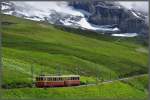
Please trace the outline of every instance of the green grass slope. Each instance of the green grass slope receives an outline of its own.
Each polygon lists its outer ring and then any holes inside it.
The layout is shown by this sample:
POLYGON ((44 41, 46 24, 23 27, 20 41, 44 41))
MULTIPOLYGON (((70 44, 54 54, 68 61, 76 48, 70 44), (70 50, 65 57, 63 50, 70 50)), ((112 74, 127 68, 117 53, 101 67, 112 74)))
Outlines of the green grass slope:
POLYGON ((102 84, 94 86, 76 87, 72 87, 54 88, 46 88, 48 89, 40 88, 24 88, 14 89, 2 90, 3 92, 3 98, 8 99, 12 98, 17 99, 22 99, 41 98, 48 98, 63 99, 67 98, 73 99, 74 97, 77 99, 97 98, 104 98, 116 100, 125 99, 130 100, 146 100, 148 95, 148 93, 146 93, 135 88, 127 84, 121 83, 123 82, 116 81, 115 82, 104 84, 102 84))
MULTIPOLYGON (((2 43, 3 47, 2 48, 3 56, 2 61, 3 59, 3 83, 4 87, 31 87, 32 83, 31 67, 33 67, 35 76, 42 73, 49 74, 56 74, 59 70, 63 74, 77 74, 81 75, 81 81, 89 80, 90 82, 94 82, 96 79, 96 77, 103 80, 107 80, 136 75, 142 74, 146 74, 148 67, 147 68, 148 56, 147 47, 136 43, 134 38, 129 38, 123 39, 102 35, 97 36, 97 35, 87 32, 89 33, 85 35, 80 33, 85 32, 80 30, 72 32, 64 30, 60 28, 41 22, 36 22, 15 17, 6 15, 2 15, 2 30, 1 28, 2 36, 2 43)), ((15 95, 12 93, 16 93, 16 95, 23 94, 25 98, 27 94, 24 89, 12 89, 5 91, 7 95, 15 95)), ((52 92, 51 89, 46 90, 40 89, 30 89, 26 89, 32 92, 34 96, 38 95, 35 91, 52 92)), ((131 87, 128 83, 127 87, 131 88, 133 93, 134 89, 135 88, 135 92, 139 91, 138 93, 145 96, 143 91, 136 89, 136 87, 131 87)), ((71 95, 71 91, 75 91, 74 88, 69 88, 70 92, 68 91, 65 95, 71 95)), ((54 93, 59 91, 65 91, 62 89, 54 89, 54 93)), ((97 90, 99 86, 96 86, 91 92, 97 90)), ((72 96, 79 95, 72 92, 72 96)), ((96 96, 106 97, 100 94, 99 94, 96 96)), ((79 90, 84 90, 84 88, 79 88, 79 90)), ((44 98, 47 94, 42 94, 44 98)), ((125 83, 117 83, 123 85, 125 83)), ((88 96, 90 94, 82 94, 88 96)), ((85 89, 87 91, 91 89, 85 89)))
POLYGON ((149 75, 146 74, 136 77, 126 80, 122 81, 123 82, 130 85, 131 86, 136 88, 142 91, 148 92, 148 76, 149 75))

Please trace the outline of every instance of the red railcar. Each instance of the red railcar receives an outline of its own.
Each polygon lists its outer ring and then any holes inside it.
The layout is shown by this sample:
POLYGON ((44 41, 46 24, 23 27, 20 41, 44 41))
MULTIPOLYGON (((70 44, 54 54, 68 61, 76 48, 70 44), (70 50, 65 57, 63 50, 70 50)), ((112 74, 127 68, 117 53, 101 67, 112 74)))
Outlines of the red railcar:
POLYGON ((56 76, 48 76, 44 75, 42 76, 36 77, 36 87, 58 87, 71 86, 75 86, 80 85, 80 76, 78 75, 70 75, 56 76))

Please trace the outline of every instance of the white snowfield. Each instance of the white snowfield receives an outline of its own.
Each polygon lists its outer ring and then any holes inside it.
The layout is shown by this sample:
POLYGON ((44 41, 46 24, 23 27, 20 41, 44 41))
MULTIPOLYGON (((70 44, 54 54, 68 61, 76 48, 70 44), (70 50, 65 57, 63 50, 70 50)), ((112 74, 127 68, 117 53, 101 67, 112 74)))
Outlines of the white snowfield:
POLYGON ((123 34, 112 34, 112 36, 123 37, 134 37, 138 35, 137 33, 125 33, 123 34))
MULTIPOLYGON (((89 12, 82 10, 79 9, 77 10, 72 7, 68 5, 68 2, 62 1, 59 2, 55 1, 48 2, 44 1, 43 2, 37 1, 36 2, 34 1, 27 2, 27 1, 20 2, 18 1, 13 1, 15 2, 11 2, 14 4, 16 16, 22 17, 23 16, 24 18, 36 21, 44 21, 46 17, 47 18, 48 18, 49 23, 53 24, 53 17, 55 18, 53 14, 55 12, 59 13, 61 17, 62 16, 66 16, 70 15, 76 17, 74 18, 80 17, 80 20, 74 20, 70 18, 66 18, 60 19, 59 20, 63 25, 73 27, 71 26, 79 27, 83 29, 85 29, 97 31, 107 31, 116 32, 121 30, 117 27, 113 28, 105 27, 108 25, 102 26, 94 25, 88 22, 86 17, 84 16, 89 16, 90 14, 89 12)), ((136 33, 126 33, 124 34, 112 34, 112 36, 129 37, 133 37, 137 35, 136 33)), ((4 13, 7 14, 12 15, 13 13, 13 11, 8 11, 4 13)), ((7 9, 10 7, 8 6, 2 6, 2 11, 3 9, 7 9)), ((134 12, 133 14, 137 17, 137 16, 134 12)))

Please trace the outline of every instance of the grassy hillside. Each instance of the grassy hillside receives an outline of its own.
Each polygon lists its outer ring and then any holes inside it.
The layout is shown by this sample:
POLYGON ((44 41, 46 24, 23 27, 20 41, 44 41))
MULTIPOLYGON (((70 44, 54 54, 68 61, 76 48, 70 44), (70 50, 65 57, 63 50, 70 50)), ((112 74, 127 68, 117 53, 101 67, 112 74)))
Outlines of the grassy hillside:
MULTIPOLYGON (((111 80, 123 77, 127 77, 135 75, 144 74, 148 72, 147 68, 148 56, 147 47, 146 47, 135 42, 135 38, 128 38, 124 39, 116 38, 99 34, 98 36, 89 32, 79 30, 77 31, 70 31, 47 24, 47 23, 31 21, 6 15, 2 15, 2 40, 3 48, 2 46, 3 58, 3 85, 5 88, 24 87, 31 87, 32 83, 31 72, 31 67, 33 67, 35 76, 42 73, 47 74, 55 74, 59 72, 63 74, 77 74, 81 75, 81 81, 84 82, 88 80, 91 82, 95 82, 97 77, 101 80, 111 80), (84 35, 80 33, 85 32, 84 35)), ((44 90, 45 89, 30 88, 32 89, 26 88, 5 90, 6 96, 10 95, 10 97, 15 95, 20 97, 24 94, 25 99, 29 93, 25 90, 29 90, 33 96, 47 97, 54 96, 52 97, 62 96, 61 92, 64 91, 64 97, 67 97, 69 95, 83 97, 91 96, 106 97, 113 97, 115 94, 115 97, 123 96, 125 94, 130 97, 131 96, 136 97, 135 93, 139 94, 139 97, 146 97, 146 93, 140 90, 135 87, 130 86, 130 84, 122 83, 118 82, 116 83, 108 84, 111 86, 98 86, 92 87, 72 88, 74 87, 69 88, 69 91, 66 91, 65 88, 56 89, 52 89, 53 91, 50 89, 44 90), (100 89, 104 89, 101 93, 97 92, 100 89), (115 90, 112 89, 114 84, 116 86, 115 90), (106 93, 109 89, 112 94, 106 93), (118 89, 121 87, 126 90, 118 89), (54 95, 45 95, 49 93, 54 95), (43 93, 40 95, 36 92, 43 93), (80 92, 76 93, 76 89, 80 92), (79 93, 83 91, 86 91, 83 93, 79 93), (96 93, 95 95, 90 93, 96 93), (118 94, 115 92, 118 91, 118 94), (55 93, 59 93, 55 95, 55 93), (127 92, 124 91, 127 90, 127 92)))
POLYGON ((21 99, 34 98, 68 98, 72 98, 76 97, 76 99, 91 98, 105 98, 118 99, 120 98, 125 99, 129 99, 133 100, 133 98, 139 100, 137 99, 141 99, 143 100, 147 98, 148 93, 144 94, 146 93, 137 89, 127 84, 121 83, 123 82, 116 81, 116 82, 104 84, 102 84, 95 86, 76 87, 72 87, 58 88, 49 88, 45 89, 35 88, 25 88, 15 89, 3 90, 4 94, 4 97, 2 98, 8 98, 6 99, 13 98, 21 99))
POLYGON ((148 75, 140 75, 142 76, 132 78, 127 80, 121 81, 123 82, 130 85, 131 86, 136 88, 142 91, 148 92, 148 75))

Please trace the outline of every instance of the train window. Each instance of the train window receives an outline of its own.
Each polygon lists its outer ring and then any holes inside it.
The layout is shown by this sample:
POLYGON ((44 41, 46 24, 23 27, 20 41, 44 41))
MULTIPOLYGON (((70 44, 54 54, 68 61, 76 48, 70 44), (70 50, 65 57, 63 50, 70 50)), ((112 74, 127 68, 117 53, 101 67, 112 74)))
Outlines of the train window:
POLYGON ((77 77, 74 77, 74 80, 77 80, 77 77))
POLYGON ((68 77, 67 80, 70 80, 70 77, 68 77))
POLYGON ((43 78, 43 80, 46 80, 46 78, 43 78))
POLYGON ((56 81, 56 78, 53 78, 54 81, 56 81))
POLYGON ((68 80, 67 77, 64 77, 64 80, 68 80))
POLYGON ((54 81, 57 79, 53 78, 53 82, 54 81))
POLYGON ((77 80, 77 77, 74 77, 74 80, 77 80))
POLYGON ((65 77, 65 80, 69 80, 69 78, 67 77, 65 77))
POLYGON ((78 80, 78 77, 76 77, 76 80, 78 80))
POLYGON ((60 79, 56 78, 56 82, 57 81, 60 79))
POLYGON ((51 78, 48 78, 48 81, 51 81, 51 78))
POLYGON ((77 80, 77 77, 74 77, 74 80, 77 80))
POLYGON ((59 80, 61 81, 62 79, 60 76, 59 80))

